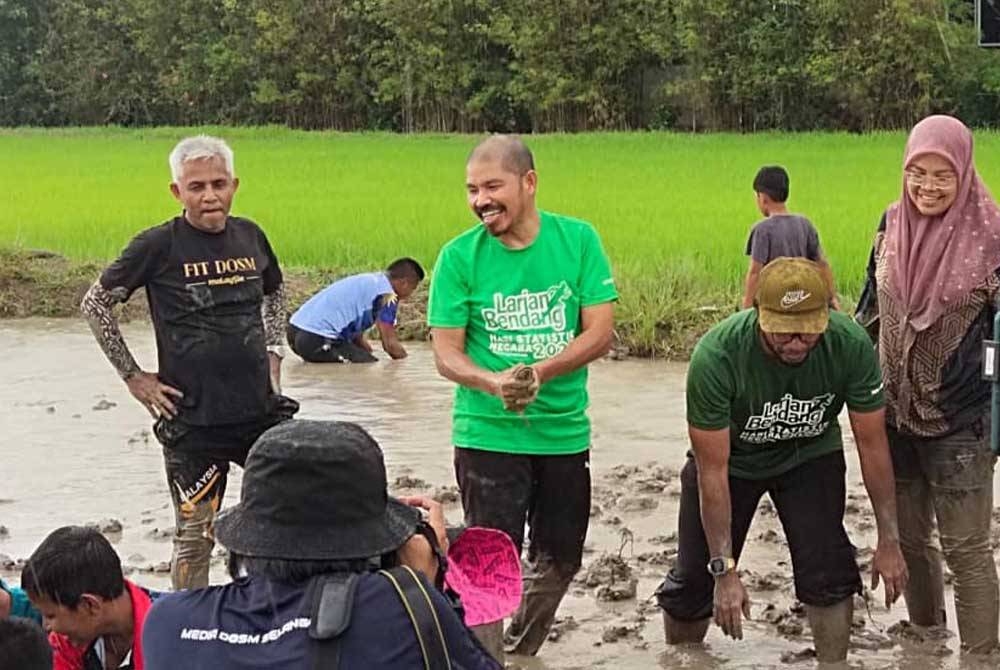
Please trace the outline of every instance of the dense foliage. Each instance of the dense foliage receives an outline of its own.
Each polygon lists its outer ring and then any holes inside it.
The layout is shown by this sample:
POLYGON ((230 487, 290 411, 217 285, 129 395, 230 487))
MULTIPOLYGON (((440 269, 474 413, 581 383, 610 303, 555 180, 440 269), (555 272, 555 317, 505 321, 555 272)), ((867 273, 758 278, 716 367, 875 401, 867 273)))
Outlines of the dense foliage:
POLYGON ((994 124, 1000 110, 1000 51, 978 48, 971 0, 347 0, 0 0, 0 125, 120 125, 281 124, 301 128, 418 131, 564 131, 660 128, 705 130, 898 129, 933 111, 951 112, 978 126, 994 124))

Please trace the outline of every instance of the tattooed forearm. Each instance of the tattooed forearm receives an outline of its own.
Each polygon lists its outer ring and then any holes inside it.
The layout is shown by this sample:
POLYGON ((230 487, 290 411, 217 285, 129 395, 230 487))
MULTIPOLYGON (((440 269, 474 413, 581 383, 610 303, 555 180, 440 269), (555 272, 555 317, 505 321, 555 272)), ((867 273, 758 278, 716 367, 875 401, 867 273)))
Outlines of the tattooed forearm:
POLYGON ((272 293, 264 295, 262 305, 262 316, 264 325, 266 346, 282 346, 286 324, 286 302, 283 282, 272 293))
POLYGON ((81 310, 101 348, 120 376, 125 379, 141 371, 125 342, 112 308, 115 302, 121 302, 125 296, 119 291, 108 291, 97 280, 86 293, 81 303, 81 310))

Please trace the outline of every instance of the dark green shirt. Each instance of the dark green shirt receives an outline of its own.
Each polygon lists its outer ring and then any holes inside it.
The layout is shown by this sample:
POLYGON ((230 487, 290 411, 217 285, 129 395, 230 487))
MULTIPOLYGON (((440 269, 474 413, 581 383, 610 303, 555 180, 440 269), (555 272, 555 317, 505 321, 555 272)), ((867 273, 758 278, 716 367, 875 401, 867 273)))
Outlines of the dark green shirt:
POLYGON ((820 341, 801 365, 789 366, 768 355, 760 344, 756 310, 750 309, 735 314, 718 324, 701 339, 693 352, 687 376, 687 420, 691 426, 706 430, 730 429, 729 471, 732 476, 747 479, 762 479, 780 474, 817 457, 842 449, 842 436, 837 418, 845 403, 851 410, 865 412, 880 409, 884 404, 882 378, 875 350, 866 332, 850 318, 839 312, 831 312, 829 326, 820 341))

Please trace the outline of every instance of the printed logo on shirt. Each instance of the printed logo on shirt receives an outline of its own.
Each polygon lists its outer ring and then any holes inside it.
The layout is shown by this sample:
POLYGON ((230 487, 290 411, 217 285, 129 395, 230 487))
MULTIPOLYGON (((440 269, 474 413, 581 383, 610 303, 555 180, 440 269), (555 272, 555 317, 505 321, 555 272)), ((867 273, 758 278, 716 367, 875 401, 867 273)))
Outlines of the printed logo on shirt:
POLYGON ((789 309, 801 303, 811 297, 811 293, 804 290, 795 290, 786 292, 781 299, 780 304, 783 309, 789 309))
POLYGON ((308 618, 298 617, 285 622, 282 626, 264 632, 254 633, 224 631, 217 628, 207 629, 183 628, 180 632, 180 640, 203 642, 211 642, 218 641, 234 645, 257 645, 266 644, 280 640, 284 635, 297 630, 307 629, 312 621, 308 618))
POLYGON ((785 394, 778 402, 766 402, 761 413, 749 417, 740 435, 742 441, 751 444, 762 444, 786 440, 817 437, 823 434, 828 428, 830 421, 824 421, 825 412, 835 398, 834 394, 828 393, 806 400, 794 399, 791 394, 785 394))
POLYGON ((526 289, 512 295, 505 295, 498 292, 494 294, 492 305, 481 310, 486 330, 490 333, 490 349, 495 354, 521 357, 548 358, 562 351, 575 336, 573 332, 567 332, 567 301, 574 295, 566 280, 543 291, 531 292, 526 289))
POLYGON ((195 279, 187 286, 206 284, 211 286, 222 285, 233 285, 241 283, 249 279, 257 279, 257 276, 246 273, 257 273, 257 263, 255 257, 238 257, 232 258, 183 263, 183 274, 185 279, 195 279))

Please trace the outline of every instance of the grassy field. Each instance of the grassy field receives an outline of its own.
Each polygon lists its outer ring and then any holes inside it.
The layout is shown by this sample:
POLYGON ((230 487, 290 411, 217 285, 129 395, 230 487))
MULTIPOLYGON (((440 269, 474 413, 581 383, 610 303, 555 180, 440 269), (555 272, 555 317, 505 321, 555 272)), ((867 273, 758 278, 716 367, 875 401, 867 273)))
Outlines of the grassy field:
MULTIPOLYGON (((540 176, 539 206, 592 221, 602 234, 622 288, 621 332, 636 350, 679 355, 703 328, 734 307, 746 262, 743 252, 748 230, 757 218, 750 185, 757 167, 776 162, 787 167, 792 177, 790 207, 813 219, 847 301, 856 296, 874 228, 885 205, 900 194, 900 162, 906 135, 894 133, 861 136, 842 134, 687 135, 634 133, 537 136, 529 138, 540 176)), ((340 272, 374 269, 401 255, 411 255, 431 267, 442 243, 474 223, 464 201, 464 159, 477 138, 466 136, 306 133, 277 128, 198 129, 226 136, 236 151, 236 168, 242 182, 233 212, 256 219, 267 231, 286 266, 340 272)), ((152 130, 93 129, 0 131, 0 178, 5 194, 0 212, 0 245, 51 250, 83 262, 111 259, 135 232, 173 216, 178 209, 169 193, 166 156, 175 141, 194 130, 163 128, 152 130)), ((1000 184, 1000 134, 978 134, 979 169, 988 183, 1000 184)))

